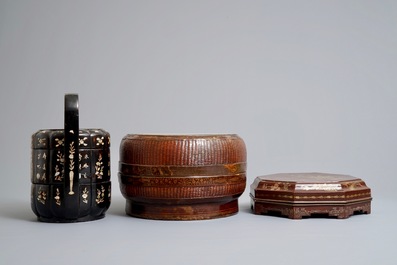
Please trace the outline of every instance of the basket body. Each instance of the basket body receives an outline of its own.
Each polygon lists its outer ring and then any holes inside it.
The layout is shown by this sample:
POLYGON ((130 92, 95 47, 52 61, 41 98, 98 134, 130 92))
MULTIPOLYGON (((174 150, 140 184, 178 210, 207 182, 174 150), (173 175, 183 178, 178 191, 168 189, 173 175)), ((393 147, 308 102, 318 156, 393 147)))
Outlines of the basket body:
POLYGON ((121 191, 126 200, 126 213, 132 216, 151 219, 174 220, 196 220, 217 218, 232 215, 238 212, 238 198, 244 191, 246 184, 246 149, 243 140, 236 135, 128 135, 123 138, 120 147, 119 182, 121 191))

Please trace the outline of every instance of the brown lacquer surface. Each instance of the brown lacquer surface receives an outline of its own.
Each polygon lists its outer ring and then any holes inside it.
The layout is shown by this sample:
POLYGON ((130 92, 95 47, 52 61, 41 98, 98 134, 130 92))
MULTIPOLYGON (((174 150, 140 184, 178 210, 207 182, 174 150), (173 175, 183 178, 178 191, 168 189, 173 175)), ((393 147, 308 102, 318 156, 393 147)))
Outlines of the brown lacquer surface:
POLYGON ((315 215, 328 216, 340 218, 347 218, 352 215, 358 213, 364 213, 369 214, 371 211, 371 191, 366 185, 364 181, 358 178, 346 175, 319 173, 293 173, 289 174, 276 174, 257 177, 251 186, 251 195, 252 208, 255 214, 275 214, 287 217, 293 219, 298 219, 315 215))
POLYGON ((121 192, 127 201, 126 211, 129 215, 143 218, 169 220, 194 220, 209 219, 228 216, 238 212, 238 206, 237 199, 244 191, 246 184, 246 152, 245 145, 242 139, 236 135, 128 135, 123 138, 120 147, 119 180, 121 192))

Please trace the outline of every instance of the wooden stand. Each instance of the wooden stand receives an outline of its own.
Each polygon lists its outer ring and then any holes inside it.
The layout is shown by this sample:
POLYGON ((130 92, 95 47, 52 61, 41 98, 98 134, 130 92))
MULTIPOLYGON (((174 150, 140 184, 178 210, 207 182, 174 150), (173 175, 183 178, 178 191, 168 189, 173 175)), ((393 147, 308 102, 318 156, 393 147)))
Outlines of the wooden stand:
POLYGON ((371 210, 371 191, 361 179, 350 176, 344 175, 317 173, 294 173, 290 174, 276 174, 257 177, 251 186, 251 191, 250 195, 252 204, 252 209, 255 214, 276 215, 285 216, 292 219, 301 219, 302 217, 325 216, 343 219, 359 213, 370 214, 371 210))

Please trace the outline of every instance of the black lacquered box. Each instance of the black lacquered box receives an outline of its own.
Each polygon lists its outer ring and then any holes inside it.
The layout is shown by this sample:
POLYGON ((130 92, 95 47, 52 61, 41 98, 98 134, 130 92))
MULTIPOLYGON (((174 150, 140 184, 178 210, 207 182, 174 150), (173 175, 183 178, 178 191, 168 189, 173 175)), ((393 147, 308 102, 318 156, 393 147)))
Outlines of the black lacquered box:
POLYGON ((111 196, 110 165, 110 134, 102 129, 78 129, 78 112, 77 95, 65 95, 65 129, 40 130, 32 135, 31 176, 32 187, 31 192, 31 203, 32 209, 40 221, 51 222, 72 222, 93 220, 103 218, 110 205, 111 196))

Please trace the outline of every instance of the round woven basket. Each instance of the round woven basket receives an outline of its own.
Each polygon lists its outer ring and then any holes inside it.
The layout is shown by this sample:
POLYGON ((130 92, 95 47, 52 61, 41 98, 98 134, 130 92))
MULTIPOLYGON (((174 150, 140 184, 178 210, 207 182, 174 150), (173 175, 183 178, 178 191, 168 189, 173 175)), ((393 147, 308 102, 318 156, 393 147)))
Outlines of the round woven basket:
POLYGON ((126 213, 132 216, 151 219, 174 220, 194 220, 209 219, 229 216, 238 212, 238 198, 244 191, 246 184, 246 150, 244 142, 240 137, 234 134, 204 135, 135 135, 131 134, 124 137, 121 142, 120 149, 119 180, 121 192, 126 199, 126 213))

